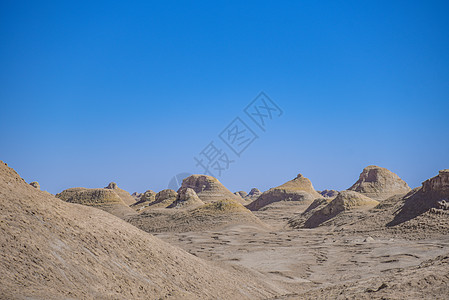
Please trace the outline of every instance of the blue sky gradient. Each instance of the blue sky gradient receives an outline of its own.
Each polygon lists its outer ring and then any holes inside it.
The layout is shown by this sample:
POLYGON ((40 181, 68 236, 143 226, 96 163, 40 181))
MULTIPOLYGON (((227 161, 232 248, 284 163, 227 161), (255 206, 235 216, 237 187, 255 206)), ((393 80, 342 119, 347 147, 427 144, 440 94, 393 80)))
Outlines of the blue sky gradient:
POLYGON ((231 190, 268 189, 295 177, 299 172, 311 179, 316 189, 345 189, 351 186, 365 166, 375 164, 392 170, 414 187, 449 165, 449 3, 445 1, 281 1, 129 1, 125 2, 97 1, 55 2, 1 1, 0 10, 0 158, 18 171, 28 182, 38 180, 44 190, 54 193, 73 186, 102 187, 112 180, 129 192, 165 189, 172 176, 180 172, 201 173, 193 158, 237 116, 244 116, 243 108, 263 90, 283 109, 285 114, 269 123, 266 133, 254 128, 259 137, 219 179, 231 190))

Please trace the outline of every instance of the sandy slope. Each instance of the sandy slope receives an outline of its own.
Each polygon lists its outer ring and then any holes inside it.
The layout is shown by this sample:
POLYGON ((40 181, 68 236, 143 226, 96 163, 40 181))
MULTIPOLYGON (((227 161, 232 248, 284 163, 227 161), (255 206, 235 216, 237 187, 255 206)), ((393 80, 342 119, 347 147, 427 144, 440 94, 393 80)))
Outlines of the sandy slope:
POLYGON ((67 299, 118 299, 201 298, 210 299, 215 298, 226 299, 265 298, 275 295, 270 288, 236 272, 217 267, 168 244, 101 210, 76 204, 66 203, 34 188, 23 181, 14 170, 0 162, 0 298, 67 299))

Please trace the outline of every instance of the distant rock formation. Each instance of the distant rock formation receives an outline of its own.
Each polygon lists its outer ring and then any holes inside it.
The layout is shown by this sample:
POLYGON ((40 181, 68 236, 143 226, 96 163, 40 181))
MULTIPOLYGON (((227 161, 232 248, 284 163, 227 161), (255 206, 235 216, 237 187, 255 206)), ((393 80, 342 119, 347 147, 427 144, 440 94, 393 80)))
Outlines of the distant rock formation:
POLYGON ((356 191, 366 196, 376 200, 381 201, 386 199, 394 195, 407 193, 411 190, 407 183, 400 178, 399 176, 392 172, 387 169, 372 165, 365 168, 360 175, 358 181, 352 186, 348 190, 356 191))
POLYGON ((255 188, 252 188, 250 192, 248 193, 246 197, 244 197, 246 201, 251 201, 251 202, 257 199, 262 193, 259 189, 255 188))
POLYGON ((56 197, 64 201, 71 203, 75 203, 94 207, 99 208, 117 216, 121 218, 134 213, 124 202, 120 196, 114 190, 110 189, 92 188, 94 189, 86 188, 79 187, 77 188, 70 188, 63 191, 57 194, 56 193, 56 197))
POLYGON ((290 220, 289 223, 295 227, 300 227, 311 228, 319 226, 326 221, 335 217, 339 214, 345 211, 349 211, 357 209, 368 209, 377 206, 379 202, 354 191, 342 191, 332 200, 318 199, 313 202, 305 211, 301 216, 296 218, 296 220, 290 220), (305 215, 308 218, 304 218, 305 215))
POLYGON ((156 194, 155 192, 151 190, 146 190, 142 195, 140 199, 140 202, 146 202, 151 203, 155 201, 156 199, 156 194))
POLYGON ((239 191, 234 193, 237 197, 238 196, 242 198, 245 198, 248 194, 247 192, 243 191, 239 191))
POLYGON ((183 180, 182 185, 178 193, 183 189, 189 188, 193 189, 199 198, 205 203, 209 203, 220 200, 230 199, 235 200, 241 203, 242 201, 241 197, 237 196, 231 192, 225 187, 215 178, 211 176, 203 175, 191 175, 183 180))
POLYGON ((38 182, 36 181, 34 181, 30 183, 30 185, 39 190, 40 190, 40 186, 38 182))
POLYGON ((411 192, 404 196, 402 200, 403 204, 396 212, 395 218, 387 225, 392 226, 405 222, 425 213, 425 212, 430 211, 436 213, 444 211, 445 203, 449 197, 449 169, 439 171, 438 175, 423 182, 421 187, 415 189, 411 192))
POLYGON ((311 203, 314 199, 322 197, 319 193, 315 191, 312 184, 309 179, 305 177, 298 173, 298 176, 292 180, 285 183, 277 187, 271 189, 263 193, 254 201, 247 205, 247 208, 251 210, 257 210, 274 202, 285 201, 297 201, 303 203, 311 203))
POLYGON ((115 191, 124 202, 128 206, 135 203, 136 202, 134 198, 126 191, 118 187, 116 183, 114 182, 110 182, 107 187, 104 188, 106 189, 110 189, 115 191))
POLYGON ((338 191, 334 190, 330 190, 326 189, 320 192, 319 193, 325 198, 333 198, 337 196, 338 195, 338 191))
POLYGON ((170 205, 166 208, 192 208, 204 205, 204 203, 198 196, 194 190, 190 188, 185 188, 181 187, 178 192, 177 199, 170 205))
MULTIPOLYGON (((265 224, 250 211, 241 204, 233 200, 219 200, 197 206, 199 198, 191 205, 181 206, 187 203, 182 203, 183 196, 179 200, 171 205, 174 207, 179 204, 178 208, 186 208, 183 209, 147 210, 138 215, 131 217, 128 221, 132 224, 141 229, 148 232, 182 232, 208 230, 217 230, 226 226, 237 225, 255 226, 258 228, 268 228, 265 224)), ((184 191, 181 191, 180 195, 184 195, 188 198, 192 198, 187 194, 195 195, 192 189, 188 188, 184 191)))
POLYGON ((140 199, 143 194, 143 193, 134 192, 134 193, 130 195, 134 198, 135 202, 141 201, 140 200, 140 199))
POLYGON ((178 195, 179 194, 175 191, 171 189, 164 189, 156 194, 155 199, 155 204, 167 204, 165 207, 174 202, 176 199, 178 195))
MULTIPOLYGON (((94 208, 65 202, 30 186, 13 170, 0 162, 0 208, 1 214, 0 233, 0 299, 7 299, 195 299, 266 299, 278 294, 278 289, 265 286, 261 280, 251 278, 248 273, 230 268, 222 268, 212 263, 194 256, 155 237, 109 214, 94 208)), ((93 192, 83 192, 89 194, 101 194, 103 198, 113 198, 117 201, 122 201, 112 189, 97 189, 93 192)))
POLYGON ((138 201, 131 205, 129 206, 138 211, 139 211, 149 206, 155 202, 156 200, 156 194, 155 192, 151 190, 148 190, 143 193, 141 193, 138 201))

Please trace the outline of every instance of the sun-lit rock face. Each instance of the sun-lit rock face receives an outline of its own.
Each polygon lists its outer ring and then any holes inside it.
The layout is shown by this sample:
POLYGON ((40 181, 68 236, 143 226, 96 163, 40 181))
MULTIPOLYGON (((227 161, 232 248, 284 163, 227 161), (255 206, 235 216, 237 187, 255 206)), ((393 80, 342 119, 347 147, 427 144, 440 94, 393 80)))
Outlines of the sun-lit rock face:
POLYGON ((121 218, 134 213, 134 211, 128 207, 119 195, 115 191, 111 189, 95 188, 86 188, 78 187, 76 188, 70 188, 63 191, 57 194, 56 193, 56 197, 64 201, 71 203, 75 203, 98 208, 108 212, 121 218))
POLYGON ((208 203, 220 200, 232 199, 240 202, 242 201, 241 197, 236 196, 219 182, 219 180, 211 176, 203 175, 191 175, 183 180, 182 186, 178 192, 182 189, 188 188, 192 189, 203 202, 208 203))
POLYGON ((379 204, 379 202, 354 191, 342 191, 337 195, 335 199, 330 202, 327 206, 323 208, 322 213, 327 215, 349 210, 356 209, 362 207, 373 207, 379 204))
POLYGON ((114 182, 110 182, 107 187, 104 188, 107 189, 114 190, 119 197, 123 200, 126 205, 131 205, 135 203, 136 202, 134 197, 130 195, 130 193, 118 187, 116 183, 114 182))
POLYGON ((347 190, 355 191, 360 193, 370 198, 380 201, 384 200, 394 195, 407 193, 411 190, 407 183, 401 179, 398 175, 384 168, 376 166, 367 166, 362 172, 359 177, 358 181, 352 186, 347 190))
POLYGON ((172 204, 167 207, 170 208, 192 208, 204 205, 204 203, 198 196, 194 190, 190 188, 183 188, 181 187, 178 192, 177 198, 172 204))
POLYGON ((251 210, 257 210, 263 207, 275 202, 286 201, 295 201, 303 203, 311 203, 315 199, 322 196, 314 189, 312 184, 310 180, 302 175, 303 174, 298 174, 298 176, 292 180, 285 183, 277 187, 271 189, 261 194, 257 199, 250 203, 247 207, 251 210))
POLYGON ((448 193, 449 191, 449 169, 444 169, 446 170, 441 170, 438 175, 423 182, 422 185, 422 192, 425 193, 435 192, 436 193, 448 193))

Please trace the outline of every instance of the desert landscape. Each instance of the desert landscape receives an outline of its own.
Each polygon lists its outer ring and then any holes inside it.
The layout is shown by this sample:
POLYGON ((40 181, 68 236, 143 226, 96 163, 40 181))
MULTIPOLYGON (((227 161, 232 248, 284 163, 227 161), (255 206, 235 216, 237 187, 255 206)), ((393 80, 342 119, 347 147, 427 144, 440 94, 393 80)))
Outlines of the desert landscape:
POLYGON ((290 181, 261 193, 256 187, 248 194, 241 191, 232 193, 215 178, 204 175, 193 175, 184 179, 178 191, 166 190, 130 194, 111 182, 104 188, 71 188, 54 195, 42 190, 37 182, 27 183, 3 161, 0 165, 0 227, 1 231, 0 298, 5 299, 406 299, 447 299, 449 294, 449 170, 443 170, 413 190, 398 176, 387 169, 375 166, 366 167, 352 186, 344 191, 316 191, 309 179, 300 174, 290 181))
POLYGON ((200 1, 24 1, 2 0, 0 10, 0 300, 157 300, 394 299, 398 300, 449 299, 449 1, 331 1, 200 1))

